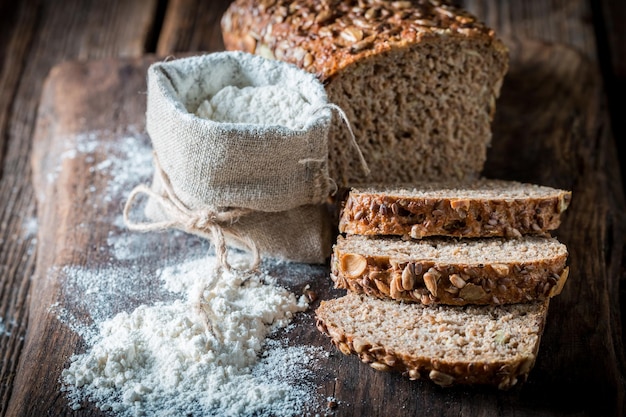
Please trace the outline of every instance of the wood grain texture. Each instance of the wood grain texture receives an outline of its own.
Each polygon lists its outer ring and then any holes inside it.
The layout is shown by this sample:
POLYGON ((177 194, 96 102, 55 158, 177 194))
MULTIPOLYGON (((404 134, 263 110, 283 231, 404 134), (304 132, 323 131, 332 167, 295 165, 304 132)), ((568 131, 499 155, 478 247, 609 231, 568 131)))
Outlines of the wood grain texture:
MULTIPOLYGON (((569 118, 559 117, 560 129, 544 119, 529 129, 541 138, 563 136, 568 151, 555 150, 550 144, 534 143, 532 149, 547 153, 513 158, 511 173, 504 162, 493 157, 488 171, 494 174, 528 176, 572 185, 580 199, 560 234, 569 242, 585 245, 575 250, 578 273, 569 283, 579 283, 561 300, 559 315, 572 315, 546 334, 547 348, 526 388, 502 396, 503 415, 595 415, 623 411, 623 385, 610 386, 620 374, 623 381, 623 344, 620 352, 620 324, 615 302, 619 275, 624 277, 623 224, 623 192, 618 187, 619 168, 609 130, 604 120, 605 105, 594 74, 587 105, 579 103, 587 87, 571 88, 560 84, 560 77, 540 77, 536 74, 528 79, 537 85, 552 82, 560 85, 555 94, 570 112, 569 118), (573 180, 567 178, 569 162, 586 173, 573 180), (566 159, 547 169, 543 163, 558 155, 566 159), (563 336, 565 329, 576 329, 575 319, 581 322, 581 333, 563 336), (539 171, 524 175, 524 163, 539 171), (569 402, 565 389, 573 389, 575 401, 569 402), (594 287, 588 288, 584 285, 591 276, 594 287), (577 305, 588 296, 591 304, 577 305), (586 151, 579 145, 589 139, 586 151), (558 356, 562 348, 569 359, 558 356), (601 406, 596 413, 591 411, 594 404, 601 406), (596 288, 596 282, 604 282, 604 287, 596 288), (597 320, 597 331, 589 315, 597 320), (592 385, 603 377, 608 381, 592 385)), ((6 415, 24 342, 28 326, 36 321, 29 317, 29 292, 35 261, 50 266, 55 250, 38 251, 37 224, 42 230, 47 213, 36 213, 29 162, 34 127, 44 79, 51 67, 66 59, 141 55, 160 23, 154 21, 156 1, 129 1, 61 0, 53 2, 31 0, 0 3, 0 201, 0 316, 4 330, 0 332, 0 415, 6 415)), ((341 406, 337 415, 370 415, 396 409, 403 413, 438 414, 441 400, 447 403, 442 415, 486 415, 500 409, 500 401, 492 393, 471 391, 441 391, 427 384, 415 384, 381 375, 341 355, 330 357, 320 378, 320 394, 341 395, 350 405, 341 406), (359 376, 367 377, 359 386, 359 376), (335 382, 338 374, 346 377, 335 382), (392 389, 402 390, 398 396, 392 389)), ((458 1, 505 35, 521 39, 543 40, 571 45, 588 59, 581 72, 576 59, 559 47, 553 58, 577 64, 564 73, 569 80, 575 74, 586 79, 596 66, 596 39, 589 5, 594 3, 584 0, 466 0, 458 1)), ((225 1, 209 2, 169 0, 165 21, 157 43, 160 54, 221 49, 217 14, 227 6, 225 1)), ((622 81, 620 67, 624 59, 623 28, 624 3, 617 0, 601 1, 602 17, 609 41, 610 70, 622 81)), ((504 90, 508 98, 499 103, 499 111, 507 108, 506 100, 512 100, 529 114, 538 113, 531 103, 541 104, 541 95, 528 80, 525 88, 504 90)), ((608 106, 620 105, 625 94, 614 83, 607 93, 616 97, 608 106)), ((45 401, 63 407, 59 392, 51 391, 45 401)), ((510 134, 514 130, 501 125, 503 114, 496 123, 497 134, 510 134)), ((314 331, 305 335, 303 340, 324 343, 314 331)), ((93 255, 74 254, 78 262, 93 255)), ((517 145, 497 145, 516 152, 517 145)), ((36 401, 40 393, 33 397, 22 401, 36 401)), ((528 127, 521 122, 516 124, 522 130, 528 127)), ((624 117, 617 110, 617 123, 624 117)), ((511 72, 526 80, 522 72, 511 72)), ((51 167, 40 166, 40 174, 51 167)), ((65 343, 61 336, 54 343, 65 343)), ((41 412, 53 415, 55 410, 41 412)), ((301 319, 310 324, 310 317, 301 319)), ((622 294, 626 284, 622 279, 622 294)))
MULTIPOLYGON (((626 33, 626 2, 615 0, 592 2, 594 14, 594 20, 598 42, 598 52, 600 68, 602 71, 607 94, 608 108, 612 123, 613 136, 617 142, 620 161, 626 161, 626 148, 623 144, 623 139, 626 135, 626 121, 623 116, 622 109, 626 101, 626 33)), ((622 299, 626 305, 626 271, 623 271, 622 299)), ((626 192, 626 169, 622 168, 622 181, 626 192)), ((626 307, 622 317, 626 321, 626 307)))
POLYGON ((29 286, 36 258, 37 226, 40 222, 36 216, 35 202, 31 181, 30 157, 31 143, 43 82, 51 67, 64 60, 109 55, 142 55, 148 23, 151 17, 154 1, 87 1, 77 0, 60 3, 42 1, 2 2, 0 18, 0 135, 0 244, 0 314, 4 329, 0 334, 1 365, 0 370, 0 415, 5 412, 12 393, 14 380, 28 325, 29 286))
MULTIPOLYGON (((626 136, 626 120, 623 116, 623 109, 626 102, 626 24, 626 2, 615 0, 607 0, 593 3, 594 9, 594 19, 598 41, 600 65, 603 75, 608 104, 608 112, 611 118, 612 133, 617 147, 619 159, 622 163, 621 172, 622 184, 622 190, 626 194, 626 147, 623 140, 626 136)), ((621 316, 623 327, 623 339, 626 340, 626 250, 623 255, 619 292, 622 309, 621 316)))
MULTIPOLYGON (((11 106, 15 97, 22 71, 26 62, 25 58, 28 53, 28 49, 32 40, 37 16, 33 7, 20 7, 17 2, 4 2, 0 8, 1 23, 2 30, 0 34, 0 92, 0 132, 4 133, 0 137, 0 161, 4 160, 4 156, 8 142, 7 131, 11 113, 11 106)), ((4 170, 0 170, 1 179, 4 170)))
POLYGON ((15 119, 13 109, 18 93, 21 76, 32 39, 36 21, 36 14, 29 8, 21 6, 14 2, 1 6, 0 64, 0 192, 3 197, 0 203, 0 291, 0 329, 0 377, 0 415, 6 410, 26 330, 28 318, 28 301, 29 279, 34 269, 36 240, 34 235, 36 230, 26 227, 29 221, 35 221, 35 205, 27 190, 31 187, 29 179, 21 176, 28 172, 28 167, 23 164, 27 161, 19 156, 29 151, 26 145, 17 155, 7 155, 12 137, 10 132, 15 119))
POLYGON ((589 2, 585 1, 557 0, 546 1, 484 0, 463 0, 458 3, 473 13, 495 30, 501 36, 508 38, 515 38, 546 41, 566 44, 575 49, 590 59, 595 60, 596 54, 596 43, 589 2))
POLYGON ((224 50, 223 42, 219 23, 222 15, 230 3, 230 0, 223 0, 208 2, 200 0, 172 0, 168 4, 164 21, 157 47, 157 54, 161 56, 168 56, 178 52, 197 51, 211 51, 224 50))
MULTIPOLYGON (((15 382, 15 388, 7 414, 11 416, 32 415, 60 416, 69 414, 66 400, 60 391, 59 379, 61 370, 71 355, 79 350, 81 339, 58 320, 51 308, 55 303, 64 303, 65 295, 59 277, 61 268, 54 270, 51 266, 84 265, 104 261, 98 258, 97 242, 106 241, 108 230, 104 228, 80 228, 80 223, 86 221, 96 222, 101 216, 98 211, 108 209, 97 195, 90 201, 86 192, 96 181, 97 175, 88 175, 89 171, 84 157, 63 159, 63 153, 79 147, 79 135, 100 131, 110 140, 136 122, 141 125, 141 115, 145 107, 138 92, 146 89, 144 79, 136 74, 145 72, 147 68, 145 61, 120 65, 114 60, 95 66, 66 63, 54 68, 49 77, 42 98, 33 151, 33 181, 37 195, 40 220, 39 244, 41 249, 37 261, 36 279, 31 291, 31 298, 38 301, 31 304, 30 314, 33 319, 29 324, 28 335, 15 382), (93 86, 88 89, 76 87, 86 84, 93 86)), ((88 415, 91 411, 87 408, 82 415, 88 415)))
MULTIPOLYGON (((570 247, 571 275, 563 293, 553 301, 538 360, 527 384, 504 393, 481 388, 442 389, 426 381, 412 382, 396 374, 376 372, 355 357, 341 355, 315 328, 311 312, 298 318, 296 330, 289 335, 293 343, 320 346, 331 354, 318 362, 315 378, 321 403, 310 406, 324 409, 323 398, 330 395, 340 400, 333 416, 407 415, 476 416, 486 415, 545 416, 621 416, 624 409, 624 357, 618 327, 614 269, 620 265, 619 253, 623 247, 624 202, 607 176, 617 164, 598 101, 602 96, 596 73, 589 61, 568 47, 532 42, 510 43, 512 54, 512 74, 505 83, 494 130, 497 137, 489 159, 488 174, 504 178, 514 178, 573 189, 574 200, 557 235, 570 247)), ((143 98, 133 94, 145 80, 146 61, 101 62, 68 64, 55 70, 46 88, 36 138, 36 151, 33 155, 34 179, 45 218, 40 229, 39 258, 32 290, 33 298, 40 302, 31 306, 32 323, 21 363, 44 363, 39 369, 22 365, 8 415, 70 415, 56 381, 70 354, 82 347, 81 341, 48 310, 50 304, 67 302, 62 276, 48 273, 70 264, 98 267, 103 260, 97 249, 107 234, 105 226, 94 221, 96 215, 106 217, 111 210, 119 210, 120 202, 97 206, 80 191, 101 185, 102 177, 72 174, 89 171, 89 160, 81 158, 62 163, 58 181, 48 182, 49 172, 57 167, 67 135, 74 140, 82 133, 114 125, 116 133, 142 123, 143 98), (76 91, 72 85, 96 80, 104 81, 95 92, 75 92, 69 101, 61 92, 76 91), (125 112, 111 112, 110 100, 127 103, 125 112), (94 225, 79 229, 84 222, 94 225), (83 198, 85 204, 74 203, 83 198)), ((330 288, 330 279, 325 274, 310 280, 322 298, 336 297, 339 292, 330 288)), ((142 261, 148 271, 163 255, 159 253, 142 261)), ((99 415, 89 404, 75 415, 99 415)), ((101 140, 117 140, 115 132, 101 140)), ((166 248, 168 236, 159 237, 166 248)))

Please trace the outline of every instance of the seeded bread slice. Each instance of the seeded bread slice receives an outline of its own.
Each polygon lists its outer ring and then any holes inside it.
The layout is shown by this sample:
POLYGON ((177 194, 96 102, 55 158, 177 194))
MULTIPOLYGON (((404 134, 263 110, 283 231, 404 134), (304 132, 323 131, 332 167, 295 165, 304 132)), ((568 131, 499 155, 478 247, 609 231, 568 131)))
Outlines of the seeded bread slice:
POLYGON ((527 236, 517 239, 494 238, 474 239, 458 239, 428 238, 420 240, 405 240, 394 237, 367 237, 355 235, 337 238, 331 260, 331 277, 336 287, 377 297, 431 304, 464 305, 469 304, 505 304, 547 299, 560 293, 567 279, 569 270, 566 266, 568 252, 566 247, 554 238, 533 236, 527 236))
POLYGON ((491 125, 503 79, 508 67, 508 50, 492 30, 474 16, 446 1, 387 1, 371 0, 334 2, 314 0, 236 0, 230 5, 221 22, 225 47, 249 52, 289 62, 317 75, 324 84, 329 100, 342 108, 350 121, 359 146, 371 169, 370 178, 365 177, 347 130, 341 123, 333 123, 328 136, 329 154, 329 175, 342 187, 371 181, 386 181, 391 178, 407 181, 477 177, 483 168, 492 134, 491 125))
POLYGON ((396 370, 413 379, 428 378, 442 386, 461 384, 489 384, 505 390, 526 379, 535 362, 548 311, 548 301, 500 306, 429 306, 378 299, 350 293, 341 298, 322 301, 316 312, 318 329, 329 336, 333 344, 344 354, 357 354, 362 361, 381 371, 396 370))
POLYGON ((422 238, 426 236, 485 237, 497 236, 516 237, 527 234, 543 234, 558 228, 561 222, 561 215, 567 208, 571 200, 571 192, 554 188, 510 181, 482 179, 465 183, 449 182, 420 183, 409 186, 391 186, 386 185, 355 189, 349 192, 341 213, 339 228, 342 233, 365 235, 405 235, 414 238, 422 238))

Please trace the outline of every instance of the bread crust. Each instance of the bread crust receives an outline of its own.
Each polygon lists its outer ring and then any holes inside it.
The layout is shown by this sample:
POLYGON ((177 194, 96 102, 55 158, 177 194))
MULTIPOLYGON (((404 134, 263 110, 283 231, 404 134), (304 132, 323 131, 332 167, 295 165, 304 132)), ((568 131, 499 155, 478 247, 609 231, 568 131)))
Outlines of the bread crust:
POLYGON ((322 81, 326 81, 352 64, 393 49, 400 49, 445 37, 452 41, 470 39, 493 47, 495 53, 502 55, 503 66, 507 67, 508 49, 495 35, 494 31, 479 21, 472 15, 443 1, 407 1, 383 2, 372 0, 367 1, 267 0, 237 0, 231 4, 221 20, 223 38, 226 48, 232 50, 242 50, 289 62, 316 74, 322 81))
MULTIPOLYGON (((535 323, 538 327, 537 339, 531 352, 520 352, 509 359, 478 360, 468 357, 461 360, 447 360, 425 354, 415 355, 393 349, 383 343, 377 342, 375 335, 367 338, 347 332, 332 319, 331 304, 341 302, 341 299, 322 301, 316 312, 316 325, 319 331, 328 336, 334 346, 346 355, 355 354, 365 363, 380 371, 395 371, 412 380, 427 379, 443 387, 458 385, 489 385, 505 391, 520 383, 525 382, 535 363, 548 312, 549 300, 544 301, 535 323)), ((442 352, 447 347, 441 346, 442 352)), ((468 313, 468 319, 472 316, 468 313)))
POLYGON ((376 256, 353 252, 342 248, 343 237, 339 236, 331 257, 331 278, 337 288, 371 296, 409 302, 417 302, 427 305, 436 304, 455 305, 459 306, 473 304, 481 305, 522 303, 537 300, 544 300, 560 294, 569 274, 569 269, 566 265, 567 259, 567 252, 555 256, 551 255, 532 261, 515 261, 487 264, 463 262, 443 262, 430 259, 417 259, 408 255, 403 257, 383 252, 376 256))
POLYGON ((431 197, 390 194, 383 192, 362 192, 352 189, 342 207, 339 223, 339 229, 341 233, 364 235, 399 235, 418 239, 429 236, 480 237, 518 237, 531 234, 545 234, 558 228, 561 223, 561 215, 567 208, 571 200, 571 192, 555 189, 551 195, 533 196, 513 199, 507 198, 469 198, 431 197))

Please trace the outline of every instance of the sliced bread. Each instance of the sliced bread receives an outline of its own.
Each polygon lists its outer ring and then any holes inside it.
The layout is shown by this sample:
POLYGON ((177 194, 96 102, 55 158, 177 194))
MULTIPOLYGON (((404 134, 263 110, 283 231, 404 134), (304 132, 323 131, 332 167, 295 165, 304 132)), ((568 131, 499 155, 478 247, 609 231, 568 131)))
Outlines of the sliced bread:
POLYGON ((419 240, 406 240, 396 237, 368 237, 356 235, 338 236, 331 260, 331 277, 336 287, 370 295, 375 297, 434 304, 464 305, 469 304, 504 304, 546 299, 560 293, 568 275, 566 264, 568 253, 566 246, 551 237, 526 236, 516 239, 494 238, 471 239, 431 238, 419 240))
POLYGON ((322 302, 316 312, 318 329, 329 336, 332 342, 344 354, 357 354, 362 361, 381 371, 396 370, 413 379, 428 378, 443 387, 458 384, 485 384, 494 385, 501 389, 507 389, 526 379, 535 362, 548 311, 548 301, 500 306, 429 306, 385 300, 350 293, 343 297, 322 302))
POLYGON ((341 213, 339 228, 342 233, 365 235, 405 235, 414 238, 422 238, 426 236, 487 237, 499 236, 516 237, 527 234, 542 234, 558 228, 561 221, 561 215, 567 208, 571 200, 571 192, 554 188, 511 181, 481 179, 466 183, 450 182, 419 183, 408 186, 393 186, 385 185, 354 189, 349 192, 341 213))

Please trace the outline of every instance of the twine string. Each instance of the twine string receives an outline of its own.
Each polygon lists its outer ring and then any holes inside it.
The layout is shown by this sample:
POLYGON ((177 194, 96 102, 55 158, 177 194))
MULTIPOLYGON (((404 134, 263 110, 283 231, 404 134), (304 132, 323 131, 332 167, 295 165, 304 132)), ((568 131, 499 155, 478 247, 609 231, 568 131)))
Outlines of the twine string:
POLYGON ((348 130, 351 138, 351 142, 356 151, 363 171, 365 175, 369 176, 370 172, 370 169, 364 157, 350 123, 348 118, 346 114, 343 109, 339 106, 333 103, 326 103, 315 108, 312 113, 314 114, 319 111, 326 108, 336 111, 344 123, 348 130))
POLYGON ((157 193, 144 184, 137 185, 128 196, 123 212, 123 219, 129 230, 143 232, 166 230, 173 228, 208 239, 214 246, 219 266, 231 271, 232 267, 228 261, 228 253, 226 243, 225 234, 252 253, 252 261, 249 269, 253 270, 257 268, 260 262, 260 254, 256 243, 246 235, 240 233, 231 226, 241 218, 254 210, 238 208, 221 211, 210 208, 205 208, 194 210, 187 207, 176 194, 168 176, 164 171, 155 155, 155 168, 163 187, 164 194, 157 193), (140 194, 147 195, 160 205, 166 216, 167 220, 160 221, 136 222, 130 219, 130 214, 136 199, 140 194))
MULTIPOLYGON (((221 338, 221 332, 218 327, 213 324, 219 322, 219 319, 214 312, 210 305, 211 299, 214 298, 214 289, 217 280, 215 277, 212 281, 205 285, 203 289, 197 293, 193 300, 192 305, 197 315, 199 315, 202 322, 208 335, 214 334, 217 339, 221 338), (204 295, 208 290, 208 297, 205 299, 204 295)), ((221 273, 218 269, 217 274, 221 273)))

